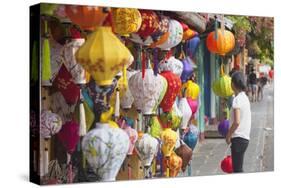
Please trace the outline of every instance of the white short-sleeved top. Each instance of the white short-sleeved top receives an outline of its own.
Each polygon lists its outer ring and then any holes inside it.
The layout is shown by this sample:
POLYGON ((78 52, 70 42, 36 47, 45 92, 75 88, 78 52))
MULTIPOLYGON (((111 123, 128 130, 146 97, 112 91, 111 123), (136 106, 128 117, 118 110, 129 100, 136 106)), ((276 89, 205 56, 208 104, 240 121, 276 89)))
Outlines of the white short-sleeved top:
POLYGON ((230 120, 231 126, 234 120, 234 109, 240 109, 240 123, 238 127, 232 135, 232 138, 239 137, 241 137, 245 139, 250 140, 251 121, 251 112, 250 103, 248 98, 245 92, 241 92, 236 96, 235 96, 233 100, 232 105, 230 120))

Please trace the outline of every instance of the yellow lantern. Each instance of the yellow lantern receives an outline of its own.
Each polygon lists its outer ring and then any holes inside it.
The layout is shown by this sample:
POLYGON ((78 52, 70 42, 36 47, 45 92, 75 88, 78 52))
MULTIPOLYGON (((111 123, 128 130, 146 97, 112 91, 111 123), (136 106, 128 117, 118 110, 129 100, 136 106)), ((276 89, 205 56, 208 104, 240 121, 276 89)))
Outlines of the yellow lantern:
POLYGON ((79 49, 76 53, 76 58, 79 63, 83 66, 85 70, 89 72, 98 85, 103 86, 110 85, 112 82, 115 75, 122 70, 126 73, 126 68, 133 59, 132 55, 128 49, 116 36, 112 31, 110 27, 98 27, 89 37, 83 45, 79 49))
POLYGON ((182 85, 182 90, 184 90, 184 96, 188 98, 192 98, 190 99, 194 100, 198 99, 200 91, 200 89, 199 85, 190 80, 188 81, 182 85))
POLYGON ((162 147, 161 149, 165 157, 170 157, 171 154, 175 146, 177 138, 177 133, 170 128, 167 128, 161 133, 161 137, 160 135, 163 145, 162 143, 162 147))
POLYGON ((112 17, 113 31, 118 34, 123 35, 127 35, 138 31, 141 25, 142 21, 141 15, 138 9, 130 8, 115 8, 113 9, 112 10, 112 17))
POLYGON ((182 162, 182 158, 175 154, 177 153, 173 152, 172 153, 169 159, 168 166, 170 171, 169 173, 169 177, 176 177, 178 174, 182 166, 183 160, 182 162))

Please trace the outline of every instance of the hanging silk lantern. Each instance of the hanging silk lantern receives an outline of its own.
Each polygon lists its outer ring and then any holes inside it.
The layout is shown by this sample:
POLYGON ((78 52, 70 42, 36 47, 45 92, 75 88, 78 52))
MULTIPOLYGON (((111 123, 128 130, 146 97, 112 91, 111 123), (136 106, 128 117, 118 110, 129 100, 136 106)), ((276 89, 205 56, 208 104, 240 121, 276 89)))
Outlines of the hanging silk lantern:
POLYGON ((171 72, 172 71, 162 71, 160 75, 164 77, 167 81, 168 85, 167 91, 161 103, 160 104, 161 109, 162 107, 163 112, 168 112, 171 110, 174 103, 177 95, 179 94, 181 87, 181 81, 179 77, 171 72))
POLYGON ((161 134, 162 147, 161 149, 165 157, 167 157, 171 156, 171 154, 175 146, 177 138, 177 133, 170 128, 167 128, 163 130, 161 134))
POLYGON ((183 35, 183 29, 181 25, 178 21, 171 19, 169 22, 169 36, 168 40, 164 43, 160 45, 156 46, 164 50, 169 50, 177 45, 181 42, 183 35))
POLYGON ((144 78, 142 78, 142 72, 139 72, 133 75, 129 80, 129 88, 134 98, 134 103, 135 107, 139 110, 141 110, 144 115, 148 115, 155 114, 158 106, 162 100, 164 96, 167 89, 167 81, 160 75, 154 75, 154 73, 152 69, 146 69, 144 78))
POLYGON ((192 111, 188 103, 186 98, 184 97, 182 97, 179 101, 178 107, 182 114, 182 120, 180 124, 181 129, 186 129, 188 125, 188 123, 192 115, 192 111))
POLYGON ((100 177, 102 181, 114 181, 121 166, 126 156, 129 149, 129 138, 127 134, 123 130, 119 128, 112 128, 106 123, 97 123, 96 128, 87 133, 84 137, 82 141, 82 146, 83 152, 89 165, 94 172, 100 177))
POLYGON ((222 97, 227 97, 232 96, 234 92, 233 91, 231 85, 231 77, 230 77, 226 74, 224 74, 223 67, 222 65, 221 68, 221 74, 219 78, 213 82, 212 87, 213 91, 217 96, 222 97))
POLYGON ((40 135, 44 138, 49 138, 57 133, 61 130, 62 126, 62 121, 59 115, 58 115, 47 110, 43 110, 41 114, 40 121, 40 135))
POLYGON ((226 137, 227 134, 229 129, 230 123, 229 125, 229 120, 223 120, 219 123, 218 128, 218 130, 219 134, 223 136, 224 137, 226 137))
POLYGON ((223 172, 228 173, 232 173, 233 171, 232 161, 232 157, 229 155, 225 157, 221 162, 221 168, 223 172))
POLYGON ((112 32, 110 27, 98 27, 89 37, 85 43, 80 47, 76 54, 76 58, 79 63, 83 66, 85 70, 89 72, 94 80, 95 80, 97 84, 103 86, 112 84, 112 81, 114 77, 118 72, 127 70, 125 68, 132 62, 133 58, 130 52, 127 48, 112 32))
POLYGON ((58 7, 58 6, 57 4, 43 3, 41 4, 40 5, 40 14, 43 15, 52 16, 54 12, 58 7))
POLYGON ((179 127, 182 120, 183 115, 182 113, 178 108, 176 100, 175 103, 174 103, 171 111, 167 113, 163 113, 160 115, 160 119, 162 124, 165 128, 173 128, 171 129, 175 130, 179 127))
POLYGON ((183 32, 183 39, 184 41, 189 40, 198 35, 199 34, 195 31, 189 28, 187 29, 183 32))
POLYGON ((167 41, 170 34, 169 31, 169 18, 165 16, 161 15, 159 17, 160 20, 158 29, 151 35, 153 42, 149 47, 151 48, 155 48, 157 46, 162 44, 167 41))
POLYGON ((137 33, 141 38, 146 38, 155 32, 159 26, 159 19, 157 15, 154 11, 148 10, 139 10, 141 15, 142 21, 141 27, 140 28, 137 33))
POLYGON ((150 126, 150 130, 149 134, 153 137, 156 138, 160 138, 161 132, 162 132, 162 128, 157 116, 152 116, 149 121, 148 124, 149 128, 150 126))
POLYGON ((189 105, 192 112, 192 116, 193 115, 197 112, 198 106, 198 100, 194 100, 190 98, 187 98, 187 101, 189 105))
POLYGON ((193 155, 192 149, 187 146, 186 144, 182 143, 179 148, 176 149, 175 152, 178 156, 182 158, 182 166, 181 168, 184 173, 186 169, 186 168, 189 164, 192 158, 192 153, 193 155))
POLYGON ((200 43, 200 38, 197 36, 193 37, 193 38, 188 40, 186 43, 186 53, 187 53, 189 57, 193 58, 194 57, 200 43))
POLYGON ((182 60, 183 67, 183 70, 181 75, 181 79, 182 83, 188 82, 187 81, 192 74, 194 70, 193 69, 191 62, 192 60, 188 57, 182 60))
POLYGON ((269 76, 272 80, 274 76, 274 70, 270 70, 268 73, 269 76))
POLYGON ((101 26, 105 20, 108 14, 108 11, 105 11, 105 8, 99 7, 90 6, 86 6, 74 5, 76 6, 70 5, 65 5, 65 12, 66 14, 72 22, 78 25, 84 30, 94 30, 97 26, 101 26))
POLYGON ((206 41, 206 44, 209 51, 213 53, 218 54, 223 56, 229 52, 234 48, 235 44, 235 40, 234 36, 230 31, 226 30, 222 31, 221 29, 217 29, 217 31, 214 31, 208 34, 206 41))
POLYGON ((127 134, 129 137, 129 149, 127 154, 130 155, 134 154, 133 153, 133 149, 134 151, 135 144, 138 139, 138 134, 136 130, 129 126, 126 126, 124 129, 124 130, 127 134))
POLYGON ((138 31, 141 25, 142 21, 141 15, 138 9, 130 8, 113 8, 112 11, 112 21, 113 31, 118 34, 123 35, 127 35, 138 31))
POLYGON ((141 161, 143 166, 145 167, 149 167, 151 165, 152 161, 156 155, 157 153, 158 147, 158 143, 157 139, 153 137, 146 133, 142 135, 142 137, 138 139, 138 140, 135 144, 135 148, 139 157, 141 161))
POLYGON ((183 65, 181 61, 177 59, 173 56, 171 56, 171 57, 163 62, 159 65, 159 69, 161 72, 164 71, 170 71, 176 75, 180 77, 183 71, 183 65))
MULTIPOLYGON (((121 103, 120 104, 123 109, 129 109, 131 108, 134 101, 134 99, 131 92, 129 87, 128 87, 123 96, 122 98, 121 96, 121 101, 120 101, 121 103)), ((132 76, 138 72, 136 71, 127 71, 127 82, 129 82, 129 80, 131 77, 132 76)))
POLYGON ((182 85, 182 90, 184 90, 184 96, 188 98, 192 98, 190 99, 194 100, 198 99, 200 93, 200 89, 199 85, 192 81, 193 80, 188 80, 187 82, 182 85))
POLYGON ((169 173, 169 177, 176 177, 180 171, 183 161, 182 163, 182 158, 178 156, 175 152, 172 152, 172 153, 169 159, 167 160, 169 160, 168 163, 168 167, 170 172, 169 173))
POLYGON ((195 146, 196 146, 198 139, 199 132, 197 127, 191 124, 189 128, 189 129, 188 133, 186 133, 183 140, 185 144, 193 150, 194 150, 195 146))

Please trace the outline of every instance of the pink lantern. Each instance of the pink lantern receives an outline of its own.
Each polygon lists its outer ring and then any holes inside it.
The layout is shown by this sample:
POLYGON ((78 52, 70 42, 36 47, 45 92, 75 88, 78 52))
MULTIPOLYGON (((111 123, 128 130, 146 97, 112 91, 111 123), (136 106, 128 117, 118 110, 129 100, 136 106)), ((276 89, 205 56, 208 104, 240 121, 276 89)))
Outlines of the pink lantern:
POLYGON ((187 100, 192 112, 192 114, 193 116, 196 112, 198 108, 198 100, 194 100, 190 98, 187 99, 187 100))
POLYGON ((134 147, 136 146, 134 146, 138 138, 138 134, 137 131, 129 126, 126 126, 124 129, 124 130, 127 134, 129 137, 129 149, 127 154, 130 155, 134 154, 133 153, 134 147))

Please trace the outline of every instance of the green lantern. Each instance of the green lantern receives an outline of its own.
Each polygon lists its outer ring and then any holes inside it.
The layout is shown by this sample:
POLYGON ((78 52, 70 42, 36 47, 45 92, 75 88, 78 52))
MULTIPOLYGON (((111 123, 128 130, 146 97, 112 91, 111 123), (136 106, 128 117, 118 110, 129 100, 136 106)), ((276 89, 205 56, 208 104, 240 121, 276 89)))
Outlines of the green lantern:
POLYGON ((231 85, 231 77, 230 77, 224 73, 223 68, 223 66, 221 66, 221 74, 219 78, 213 82, 212 87, 213 91, 217 96, 222 97, 229 97, 233 95, 233 91, 231 85))

